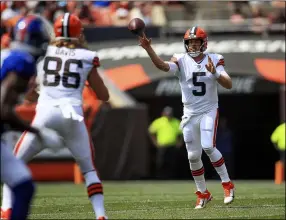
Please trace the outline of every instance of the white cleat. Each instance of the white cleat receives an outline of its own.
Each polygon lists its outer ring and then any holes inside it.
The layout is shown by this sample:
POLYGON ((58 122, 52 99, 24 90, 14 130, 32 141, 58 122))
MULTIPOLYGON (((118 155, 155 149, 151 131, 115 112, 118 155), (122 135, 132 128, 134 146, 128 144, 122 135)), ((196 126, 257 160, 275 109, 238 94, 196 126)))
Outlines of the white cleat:
POLYGON ((195 194, 197 195, 197 200, 196 204, 195 209, 201 209, 205 207, 208 202, 212 200, 213 197, 212 197, 211 193, 207 190, 203 193, 199 191, 198 190, 195 194))
POLYGON ((234 184, 231 182, 223 182, 222 185, 224 189, 224 204, 229 204, 233 202, 234 198, 234 184))

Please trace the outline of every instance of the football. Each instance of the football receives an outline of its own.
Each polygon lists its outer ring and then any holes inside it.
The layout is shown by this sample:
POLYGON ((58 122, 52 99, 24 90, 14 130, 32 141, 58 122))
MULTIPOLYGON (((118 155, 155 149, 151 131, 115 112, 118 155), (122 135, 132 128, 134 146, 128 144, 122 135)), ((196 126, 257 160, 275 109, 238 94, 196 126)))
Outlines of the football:
POLYGON ((145 25, 144 21, 139 18, 135 18, 131 20, 128 25, 128 29, 134 34, 139 36, 143 36, 143 34, 145 30, 145 25))

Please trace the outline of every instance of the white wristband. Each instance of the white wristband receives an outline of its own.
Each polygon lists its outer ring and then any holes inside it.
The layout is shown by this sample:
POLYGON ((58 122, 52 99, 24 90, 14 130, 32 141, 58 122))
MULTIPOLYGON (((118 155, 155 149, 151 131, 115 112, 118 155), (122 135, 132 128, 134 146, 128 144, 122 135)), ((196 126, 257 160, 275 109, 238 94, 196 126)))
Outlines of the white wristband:
POLYGON ((220 77, 221 73, 220 72, 216 72, 214 75, 216 78, 217 79, 220 77))

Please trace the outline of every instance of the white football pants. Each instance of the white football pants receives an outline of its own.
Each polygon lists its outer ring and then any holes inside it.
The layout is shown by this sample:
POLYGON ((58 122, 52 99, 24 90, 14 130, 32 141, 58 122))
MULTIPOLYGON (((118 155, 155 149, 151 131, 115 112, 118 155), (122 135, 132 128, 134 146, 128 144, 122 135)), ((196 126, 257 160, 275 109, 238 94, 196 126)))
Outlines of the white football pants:
MULTIPOLYGON (((60 107, 45 105, 46 106, 37 107, 36 114, 31 125, 39 128, 43 127, 47 127, 56 131, 64 138, 65 145, 71 152, 76 161, 80 167, 83 174, 95 170, 93 155, 93 147, 88 134, 84 121, 73 120, 72 118, 65 118, 60 107)), ((20 159, 27 163, 42 150, 45 148, 43 146, 35 135, 29 132, 23 132, 14 149, 14 154, 20 159)), ((5 183, 3 186, 3 193, 2 208, 11 208, 12 204, 12 197, 10 189, 5 183)), ((12 177, 11 170, 16 169, 11 165, 7 166, 9 162, 4 161, 6 167, 2 172, 2 155, 1 158, 1 177, 2 179, 2 174, 9 175, 8 181, 15 181, 12 177)), ((25 174, 26 171, 20 167, 26 167, 22 163, 16 167, 17 176, 20 177, 25 174)), ((83 110, 81 106, 74 106, 73 109, 77 114, 83 116, 83 110)), ((18 161, 10 151, 10 158, 13 158, 18 161)), ((1 145, 1 153, 3 148, 1 145)), ((3 180, 7 183, 7 180, 3 180)))
POLYGON ((200 158, 202 153, 202 149, 207 150, 211 148, 215 147, 216 139, 216 135, 219 115, 217 107, 209 112, 204 114, 199 115, 187 116, 183 116, 181 124, 184 140, 186 144, 188 155, 188 159, 194 161, 200 158))
MULTIPOLYGON (((79 165, 83 173, 86 173, 90 171, 95 170, 94 163, 94 149, 90 140, 89 136, 84 120, 75 120, 71 118, 65 118, 60 107, 44 105, 44 106, 37 107, 36 114, 31 125, 39 128, 43 127, 47 127, 56 131, 62 136, 65 142, 65 146, 70 150, 74 158, 79 165)), ((27 132, 24 132, 18 141, 16 145, 14 150, 16 157, 21 158, 23 161, 28 162, 37 154, 43 149, 42 143, 41 145, 35 136, 27 132)), ((83 110, 81 106, 73 106, 72 108, 78 115, 83 116, 83 110)))

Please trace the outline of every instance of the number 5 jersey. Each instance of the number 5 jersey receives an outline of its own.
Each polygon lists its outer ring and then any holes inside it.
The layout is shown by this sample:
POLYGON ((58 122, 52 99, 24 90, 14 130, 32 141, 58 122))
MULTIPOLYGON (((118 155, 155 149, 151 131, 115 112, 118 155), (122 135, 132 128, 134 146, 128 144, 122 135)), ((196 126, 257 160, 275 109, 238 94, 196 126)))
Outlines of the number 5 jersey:
POLYGON ((182 95, 182 101, 184 105, 184 115, 196 115, 205 113, 210 111, 215 108, 218 108, 218 101, 217 84, 216 77, 204 67, 208 64, 208 56, 210 57, 213 63, 216 67, 218 72, 224 70, 224 60, 223 56, 218 54, 212 53, 205 53, 203 58, 198 64, 186 53, 182 54, 174 54, 173 57, 177 58, 179 69, 175 74, 178 78, 181 89, 182 95))
POLYGON ((48 48, 46 55, 42 60, 38 62, 37 69, 37 80, 39 84, 40 93, 39 93, 38 104, 44 104, 64 101, 72 105, 82 105, 82 92, 89 73, 94 66, 96 67, 100 66, 99 60, 97 53, 84 48, 76 48, 72 49, 65 47, 58 47, 50 45, 48 48))

